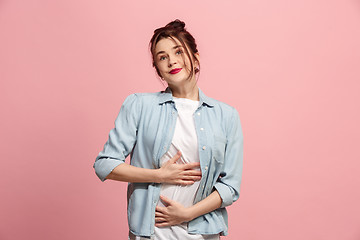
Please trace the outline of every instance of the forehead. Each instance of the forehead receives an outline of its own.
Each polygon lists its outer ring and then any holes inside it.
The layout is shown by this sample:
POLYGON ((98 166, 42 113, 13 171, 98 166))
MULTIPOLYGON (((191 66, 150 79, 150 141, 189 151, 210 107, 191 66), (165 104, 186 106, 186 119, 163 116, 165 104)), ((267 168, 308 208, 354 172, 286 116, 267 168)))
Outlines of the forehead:
POLYGON ((176 46, 182 46, 181 42, 178 39, 174 38, 173 39, 168 37, 169 38, 164 38, 158 41, 155 47, 155 53, 157 53, 161 51, 166 51, 164 52, 170 51, 176 46))

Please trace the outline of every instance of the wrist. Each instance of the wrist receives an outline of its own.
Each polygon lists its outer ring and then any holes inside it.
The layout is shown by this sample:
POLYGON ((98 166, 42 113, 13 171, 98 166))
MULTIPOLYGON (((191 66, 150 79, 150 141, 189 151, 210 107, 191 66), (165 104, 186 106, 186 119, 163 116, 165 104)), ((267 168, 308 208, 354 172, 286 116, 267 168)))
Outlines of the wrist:
POLYGON ((196 219, 196 215, 194 215, 195 211, 195 207, 194 209, 192 205, 191 207, 187 207, 185 210, 186 222, 188 222, 194 219, 195 217, 196 219))
POLYGON ((153 170, 154 174, 154 182, 157 183, 162 183, 163 181, 162 173, 160 167, 159 169, 155 169, 153 170))

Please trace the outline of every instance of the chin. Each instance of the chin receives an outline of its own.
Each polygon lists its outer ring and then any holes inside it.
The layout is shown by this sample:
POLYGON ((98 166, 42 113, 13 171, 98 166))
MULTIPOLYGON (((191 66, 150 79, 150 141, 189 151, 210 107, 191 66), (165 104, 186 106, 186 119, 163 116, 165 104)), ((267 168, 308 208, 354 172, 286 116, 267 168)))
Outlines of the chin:
POLYGON ((180 82, 185 81, 183 82, 187 81, 187 80, 189 76, 190 75, 183 76, 185 75, 178 75, 174 76, 170 76, 169 78, 169 81, 174 82, 180 82))
POLYGON ((171 86, 180 86, 184 84, 185 84, 186 81, 182 80, 180 81, 167 81, 168 85, 171 86))

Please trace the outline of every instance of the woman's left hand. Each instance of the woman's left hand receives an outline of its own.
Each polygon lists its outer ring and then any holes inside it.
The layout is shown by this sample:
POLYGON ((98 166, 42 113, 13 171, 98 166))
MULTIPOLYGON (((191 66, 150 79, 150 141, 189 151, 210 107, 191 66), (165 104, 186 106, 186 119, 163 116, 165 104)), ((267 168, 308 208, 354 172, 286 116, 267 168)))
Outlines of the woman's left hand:
POLYGON ((175 201, 169 199, 163 196, 160 196, 161 201, 164 202, 166 207, 161 207, 157 206, 156 208, 155 215, 155 226, 157 227, 161 227, 177 225, 191 220, 190 213, 186 207, 175 201))

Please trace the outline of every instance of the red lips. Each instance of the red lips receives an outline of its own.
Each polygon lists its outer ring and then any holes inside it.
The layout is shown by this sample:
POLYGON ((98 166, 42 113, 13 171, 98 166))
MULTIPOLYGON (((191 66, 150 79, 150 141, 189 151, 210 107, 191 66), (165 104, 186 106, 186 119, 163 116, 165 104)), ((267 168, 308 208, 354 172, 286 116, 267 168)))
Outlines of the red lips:
POLYGON ((176 69, 172 69, 169 73, 171 74, 175 74, 181 71, 183 69, 181 68, 174 68, 176 69))

